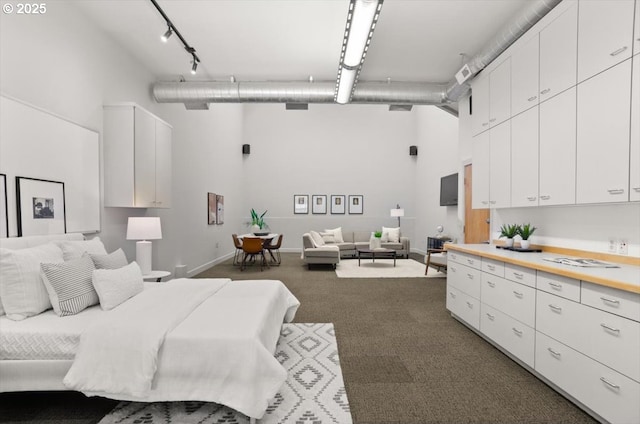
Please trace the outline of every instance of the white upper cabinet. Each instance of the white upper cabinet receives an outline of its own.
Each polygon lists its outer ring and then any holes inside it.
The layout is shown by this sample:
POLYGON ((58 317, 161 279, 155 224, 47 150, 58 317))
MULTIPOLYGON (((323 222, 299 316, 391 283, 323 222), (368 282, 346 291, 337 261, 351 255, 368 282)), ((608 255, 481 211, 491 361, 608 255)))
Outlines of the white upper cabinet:
POLYGON ((513 117, 511 121, 511 156, 512 160, 511 171, 511 207, 526 207, 538 205, 538 148, 539 144, 538 135, 538 108, 534 107, 519 115, 513 117))
POLYGON ((484 209, 489 208, 490 160, 490 133, 486 131, 474 137, 472 141, 472 156, 473 160, 472 167, 472 179, 473 183, 472 190, 472 209, 484 209))
POLYGON ((511 60, 508 58, 492 71, 489 77, 489 125, 492 127, 500 124, 511 117, 511 60))
POLYGON ((472 130, 472 134, 476 135, 484 131, 489 129, 489 75, 481 74, 476 78, 474 78, 471 84, 472 90, 472 112, 471 116, 472 130))
POLYGON ((134 129, 135 133, 134 140, 134 156, 135 160, 134 175, 134 179, 135 207, 155 207, 155 200, 156 150, 155 146, 156 118, 148 112, 140 108, 136 108, 134 114, 135 120, 134 129))
POLYGON ((562 205, 575 203, 576 189, 576 88, 574 87, 547 101, 540 104, 539 111, 539 205, 562 205))
POLYGON ((539 98, 540 102, 552 97, 576 84, 577 48, 577 2, 561 15, 540 31, 539 82, 539 98))
POLYGON ((512 115, 514 116, 538 104, 539 94, 538 82, 539 76, 539 38, 537 34, 516 52, 514 52, 511 58, 511 103, 512 115))
POLYGON ((640 53, 640 0, 636 0, 635 9, 635 16, 634 20, 635 24, 634 29, 634 42, 633 40, 634 45, 633 54, 635 55, 640 53))
POLYGON ((156 202, 155 206, 159 208, 169 208, 173 205, 171 204, 172 194, 172 129, 169 125, 162 121, 156 119, 156 142, 155 181, 155 198, 156 202))
POLYGON ((629 200, 629 160, 631 81, 631 60, 628 60, 578 85, 577 134, 577 178, 576 199, 577 203, 591 203, 620 202, 629 200))
POLYGON ((508 121, 490 129, 490 158, 489 162, 490 166, 489 181, 490 181, 489 196, 491 208, 503 208, 511 206, 511 122, 508 121))
POLYGON ((640 54, 633 57, 632 98, 631 112, 630 151, 630 191, 629 195, 630 201, 640 201, 640 54))

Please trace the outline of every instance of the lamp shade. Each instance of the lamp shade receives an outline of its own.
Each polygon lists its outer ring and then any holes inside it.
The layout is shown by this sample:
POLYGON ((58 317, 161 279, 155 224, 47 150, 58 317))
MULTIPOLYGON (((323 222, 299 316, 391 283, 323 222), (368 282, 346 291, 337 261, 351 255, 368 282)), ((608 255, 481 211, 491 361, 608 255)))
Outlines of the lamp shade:
POLYGON ((126 240, 153 240, 162 238, 160 217, 129 217, 128 222, 126 240))
POLYGON ((400 208, 390 209, 390 216, 393 217, 403 217, 404 215, 404 209, 400 208))

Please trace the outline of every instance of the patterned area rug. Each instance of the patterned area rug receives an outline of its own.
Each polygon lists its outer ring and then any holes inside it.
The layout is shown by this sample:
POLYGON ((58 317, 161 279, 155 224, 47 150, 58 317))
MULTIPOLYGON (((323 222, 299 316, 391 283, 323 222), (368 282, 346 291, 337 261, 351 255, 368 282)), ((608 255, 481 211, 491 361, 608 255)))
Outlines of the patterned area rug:
POLYGON ((382 259, 376 258, 375 263, 369 258, 367 259, 362 259, 359 267, 357 259, 350 259, 342 260, 337 264, 335 272, 339 278, 418 278, 425 277, 425 264, 419 262, 412 259, 397 259, 395 268, 393 265, 393 259, 382 259))
MULTIPOLYGON (((338 356, 337 344, 333 324, 284 324, 276 350, 275 356, 288 371, 288 378, 262 419, 257 422, 262 424, 351 424, 352 421, 338 356)), ((151 403, 121 402, 106 416, 98 424, 154 424, 158 423, 185 424, 249 424, 249 419, 240 413, 215 403, 199 402, 165 402, 151 403)))

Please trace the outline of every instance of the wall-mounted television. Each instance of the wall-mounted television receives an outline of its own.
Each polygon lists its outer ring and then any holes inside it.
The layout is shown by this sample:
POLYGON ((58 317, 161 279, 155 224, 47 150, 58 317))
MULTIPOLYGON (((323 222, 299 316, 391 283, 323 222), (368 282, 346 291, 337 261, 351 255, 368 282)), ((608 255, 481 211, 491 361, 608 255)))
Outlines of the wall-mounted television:
POLYGON ((453 206, 458 204, 458 174, 457 173, 448 175, 441 178, 440 193, 440 206, 453 206))

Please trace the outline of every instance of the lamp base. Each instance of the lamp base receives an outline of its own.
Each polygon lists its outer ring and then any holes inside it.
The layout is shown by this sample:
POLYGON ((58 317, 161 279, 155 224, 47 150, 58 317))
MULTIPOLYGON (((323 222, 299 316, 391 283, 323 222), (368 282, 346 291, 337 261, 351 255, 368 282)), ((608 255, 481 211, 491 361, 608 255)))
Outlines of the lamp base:
POLYGON ((143 276, 151 273, 152 267, 152 242, 148 241, 137 241, 136 244, 136 261, 140 268, 143 276))

